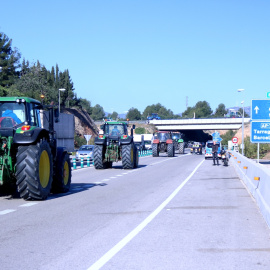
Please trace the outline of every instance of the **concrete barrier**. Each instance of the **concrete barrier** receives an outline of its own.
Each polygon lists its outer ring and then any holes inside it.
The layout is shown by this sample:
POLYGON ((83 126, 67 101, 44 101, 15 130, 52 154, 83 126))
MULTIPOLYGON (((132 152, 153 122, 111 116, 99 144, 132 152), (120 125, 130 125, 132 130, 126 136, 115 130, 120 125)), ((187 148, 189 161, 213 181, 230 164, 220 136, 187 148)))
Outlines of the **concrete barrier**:
POLYGON ((256 201, 257 204, 269 227, 270 227, 270 169, 266 168, 265 166, 243 156, 239 153, 234 151, 230 151, 231 156, 230 161, 234 166, 240 178, 241 178, 256 201))

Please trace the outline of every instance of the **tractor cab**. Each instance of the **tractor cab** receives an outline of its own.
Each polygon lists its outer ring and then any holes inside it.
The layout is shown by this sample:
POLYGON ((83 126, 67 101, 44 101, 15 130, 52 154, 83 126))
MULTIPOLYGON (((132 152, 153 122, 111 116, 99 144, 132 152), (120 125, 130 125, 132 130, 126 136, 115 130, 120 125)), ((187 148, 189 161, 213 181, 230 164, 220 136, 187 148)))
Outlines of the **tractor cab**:
POLYGON ((0 128, 13 128, 21 124, 25 124, 27 125, 41 127, 40 114, 39 110, 37 108, 40 104, 40 102, 36 100, 32 99, 27 101, 23 98, 1 98, 0 105, 0 128))

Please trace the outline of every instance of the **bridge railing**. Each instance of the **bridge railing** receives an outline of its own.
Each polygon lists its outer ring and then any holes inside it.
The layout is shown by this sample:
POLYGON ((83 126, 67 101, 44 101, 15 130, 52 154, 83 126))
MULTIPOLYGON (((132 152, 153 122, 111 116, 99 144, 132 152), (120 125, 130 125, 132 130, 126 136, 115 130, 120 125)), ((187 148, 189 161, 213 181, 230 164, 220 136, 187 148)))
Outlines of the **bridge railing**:
POLYGON ((270 227, 270 169, 266 168, 265 166, 243 156, 239 153, 234 151, 230 151, 231 156, 230 161, 234 166, 239 176, 243 181, 250 192, 256 201, 257 204, 269 227, 270 227))

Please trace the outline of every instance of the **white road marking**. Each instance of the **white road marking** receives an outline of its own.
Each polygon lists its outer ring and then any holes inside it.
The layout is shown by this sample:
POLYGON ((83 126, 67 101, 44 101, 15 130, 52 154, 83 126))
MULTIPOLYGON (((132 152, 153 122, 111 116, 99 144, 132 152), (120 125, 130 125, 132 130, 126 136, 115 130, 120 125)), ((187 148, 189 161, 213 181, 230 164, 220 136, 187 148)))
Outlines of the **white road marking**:
POLYGON ((110 177, 111 179, 115 179, 117 177, 110 177))
POLYGON ((101 181, 109 181, 111 179, 104 179, 101 181))
POLYGON ((120 176, 120 177, 124 175, 118 175, 116 176, 120 176))
POLYGON ((0 215, 4 215, 15 211, 17 210, 11 209, 5 209, 7 210, 0 211, 0 215))
POLYGON ((24 205, 19 205, 19 207, 28 207, 38 204, 37 202, 29 202, 31 203, 22 204, 24 205))
POLYGON ((92 182, 95 184, 101 184, 103 182, 92 182))
POLYGON ((141 231, 163 210, 166 206, 178 193, 185 185, 195 173, 201 165, 205 160, 202 160, 196 167, 190 175, 181 183, 165 201, 159 206, 144 220, 134 229, 125 237, 112 248, 97 261, 91 266, 86 270, 97 270, 101 268, 103 266, 119 252, 127 244, 141 231))

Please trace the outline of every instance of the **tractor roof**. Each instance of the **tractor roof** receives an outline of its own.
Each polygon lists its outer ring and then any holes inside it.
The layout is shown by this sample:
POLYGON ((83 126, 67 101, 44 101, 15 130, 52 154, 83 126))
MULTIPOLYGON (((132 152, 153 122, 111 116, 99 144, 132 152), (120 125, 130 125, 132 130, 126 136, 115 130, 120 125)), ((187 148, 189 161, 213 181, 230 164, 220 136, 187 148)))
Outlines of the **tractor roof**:
POLYGON ((113 125, 122 124, 127 125, 127 123, 123 121, 111 121, 103 123, 106 124, 113 125))
POLYGON ((41 102, 35 99, 27 97, 0 97, 0 103, 1 101, 4 102, 16 102, 17 99, 23 99, 28 103, 41 103, 41 102))

